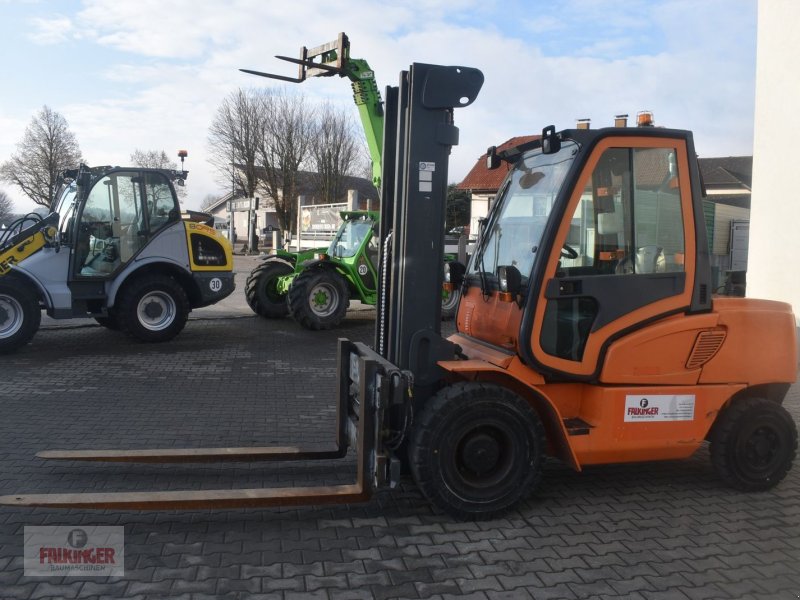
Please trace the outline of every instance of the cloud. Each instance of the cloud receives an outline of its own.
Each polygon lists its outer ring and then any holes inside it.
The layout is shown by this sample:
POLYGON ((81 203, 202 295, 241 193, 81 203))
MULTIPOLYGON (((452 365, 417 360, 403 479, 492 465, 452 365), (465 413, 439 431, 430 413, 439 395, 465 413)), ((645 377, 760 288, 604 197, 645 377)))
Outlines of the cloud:
POLYGON ((68 40, 74 32, 72 21, 68 17, 62 16, 56 16, 49 18, 45 18, 35 17, 31 19, 31 24, 34 30, 29 34, 29 38, 36 44, 49 45, 59 44, 68 40))
MULTIPOLYGON (((59 108, 76 133, 85 154, 94 164, 127 162, 134 148, 164 150, 171 156, 180 146, 190 149, 189 202, 197 203, 207 194, 220 189, 206 160, 206 132, 221 99, 238 87, 281 86, 278 82, 240 74, 239 67, 295 75, 296 67, 273 59, 274 54, 297 55, 300 45, 313 46, 334 39, 341 30, 349 33, 353 56, 368 59, 377 76, 380 90, 398 83, 398 73, 414 61, 479 67, 487 79, 476 103, 454 114, 462 139, 451 155, 451 181, 461 178, 487 146, 517 135, 539 132, 543 126, 571 127, 576 117, 592 117, 594 127, 610 124, 614 114, 651 109, 659 124, 695 130, 697 149, 705 156, 743 154, 751 152, 755 59, 755 6, 751 0, 659 0, 529 2, 521 0, 398 0, 392 3, 308 0, 292 3, 234 0, 224 4, 192 0, 121 2, 117 0, 85 0, 72 21, 59 15, 31 22, 37 42, 53 44, 69 40, 107 61, 80 74, 80 85, 71 88, 59 108)), ((350 86, 338 77, 311 80, 298 87, 312 102, 329 100, 354 111, 350 86)), ((0 118, 0 139, 8 132, 0 118)), ((19 116, 24 124, 31 115, 19 116)))

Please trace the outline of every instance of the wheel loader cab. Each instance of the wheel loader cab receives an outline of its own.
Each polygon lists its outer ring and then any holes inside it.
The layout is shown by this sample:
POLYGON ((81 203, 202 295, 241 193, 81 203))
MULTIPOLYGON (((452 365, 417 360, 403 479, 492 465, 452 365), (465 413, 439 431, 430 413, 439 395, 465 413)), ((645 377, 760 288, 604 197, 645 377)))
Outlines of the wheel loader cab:
POLYGON ((106 173, 92 185, 84 202, 77 212, 77 225, 74 229, 75 251, 71 274, 77 279, 90 278, 103 278, 121 270, 155 234, 168 223, 180 221, 180 213, 177 201, 168 178, 163 173, 132 170, 119 170, 106 173))
POLYGON ((679 130, 607 130, 562 132, 558 151, 544 154, 539 141, 523 152, 498 194, 497 205, 468 270, 464 296, 458 314, 459 332, 517 353, 528 366, 557 377, 591 378, 598 376, 605 347, 619 335, 639 325, 677 312, 699 312, 710 309, 707 275, 697 272, 698 248, 705 248, 704 227, 697 227, 689 164, 695 159, 690 133, 679 130), (498 273, 519 272, 519 289, 510 295, 498 273))

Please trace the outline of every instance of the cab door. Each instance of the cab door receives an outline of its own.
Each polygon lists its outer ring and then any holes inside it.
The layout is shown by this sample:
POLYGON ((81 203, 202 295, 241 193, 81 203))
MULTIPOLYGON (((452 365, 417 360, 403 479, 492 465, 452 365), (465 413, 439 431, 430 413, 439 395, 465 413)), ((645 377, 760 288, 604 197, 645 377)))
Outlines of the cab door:
POLYGON ((535 361, 548 371, 584 379, 596 377, 602 366, 599 362, 604 348, 612 339, 651 320, 687 309, 691 306, 695 264, 695 225, 686 141, 680 138, 630 137, 603 138, 596 145, 581 172, 550 251, 536 304, 530 343, 535 361))

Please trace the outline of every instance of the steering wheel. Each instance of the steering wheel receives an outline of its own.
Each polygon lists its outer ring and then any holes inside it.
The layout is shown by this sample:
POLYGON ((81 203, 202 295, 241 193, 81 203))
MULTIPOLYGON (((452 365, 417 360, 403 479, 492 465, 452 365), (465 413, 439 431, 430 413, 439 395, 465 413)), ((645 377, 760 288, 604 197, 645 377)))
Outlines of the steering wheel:
POLYGON ((561 258, 571 259, 575 259, 579 257, 578 252, 565 243, 562 248, 560 254, 561 258))

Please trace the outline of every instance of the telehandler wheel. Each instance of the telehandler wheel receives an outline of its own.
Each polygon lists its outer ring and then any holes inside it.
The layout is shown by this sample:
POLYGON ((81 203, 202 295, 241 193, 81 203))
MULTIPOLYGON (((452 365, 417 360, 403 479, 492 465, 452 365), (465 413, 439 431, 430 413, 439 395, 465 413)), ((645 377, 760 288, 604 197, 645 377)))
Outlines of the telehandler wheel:
POLYGON ((453 319, 456 315, 458 303, 460 298, 460 290, 455 290, 451 291, 443 291, 442 300, 442 320, 448 320, 453 319))
POLYGON ((797 449, 798 442, 796 425, 786 409, 778 403, 762 398, 749 398, 732 403, 718 417, 710 437, 712 463, 721 479, 733 488, 745 491, 762 491, 773 487, 783 479, 791 468, 797 449))
POLYGON ((348 292, 346 284, 338 274, 330 269, 311 269, 303 272, 295 278, 289 289, 288 299, 291 315, 302 325, 311 330, 329 329, 338 325, 346 315, 348 300, 348 292))
POLYGON ((186 293, 178 282, 166 275, 149 275, 134 279, 123 288, 119 301, 118 315, 121 328, 128 335, 144 342, 161 342, 170 340, 184 328, 190 308, 186 293))
POLYGON ((19 281, 7 279, 0 280, 0 354, 13 352, 30 341, 38 329, 41 321, 41 311, 37 297, 28 286, 19 281))
POLYGON ((442 390, 427 403, 414 427, 409 445, 410 466, 413 478, 427 499, 456 518, 476 520, 493 518, 528 496, 541 479, 545 448, 545 432, 539 417, 526 401, 509 390, 498 385, 469 382, 456 384, 442 390))
POLYGON ((254 268, 247 279, 245 287, 246 300, 253 311, 260 316, 268 318, 285 318, 289 312, 287 295, 277 291, 277 281, 279 277, 290 275, 294 269, 287 263, 274 260, 267 260, 254 268))

